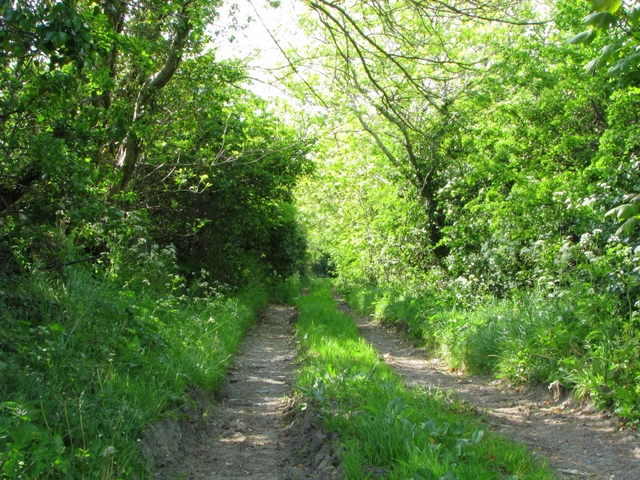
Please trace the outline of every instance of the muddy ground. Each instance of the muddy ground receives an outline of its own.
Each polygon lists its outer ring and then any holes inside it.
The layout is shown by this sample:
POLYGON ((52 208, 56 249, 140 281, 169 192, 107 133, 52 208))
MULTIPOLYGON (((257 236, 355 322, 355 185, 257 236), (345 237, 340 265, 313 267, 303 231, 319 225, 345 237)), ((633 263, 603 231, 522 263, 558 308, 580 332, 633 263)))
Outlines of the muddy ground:
MULTIPOLYGON (((192 406, 180 418, 167 420, 148 429, 140 445, 157 479, 263 479, 294 480, 312 478, 321 480, 343 478, 338 456, 335 452, 335 439, 324 433, 314 413, 309 410, 301 411, 292 401, 296 368, 295 309, 287 306, 271 306, 248 334, 230 372, 221 397, 209 398, 198 392, 191 392, 192 406)), ((640 480, 640 437, 637 431, 624 429, 615 418, 575 402, 559 388, 540 387, 522 390, 499 384, 488 378, 466 376, 451 371, 441 362, 422 349, 413 347, 370 318, 355 316, 360 332, 380 353, 380 357, 405 378, 407 385, 452 391, 483 414, 494 430, 525 444, 535 454, 544 458, 560 478, 576 478, 630 480, 640 480)), ((352 313, 342 301, 339 308, 352 313)))

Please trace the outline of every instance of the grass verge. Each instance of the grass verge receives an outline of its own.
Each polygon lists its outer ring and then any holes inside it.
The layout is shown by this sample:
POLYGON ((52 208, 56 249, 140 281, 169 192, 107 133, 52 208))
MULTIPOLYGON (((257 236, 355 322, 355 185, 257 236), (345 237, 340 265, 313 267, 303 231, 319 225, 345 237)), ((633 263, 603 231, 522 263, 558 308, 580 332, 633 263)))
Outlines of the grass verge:
POLYGON ((458 301, 448 290, 436 294, 427 292, 413 293, 406 290, 381 287, 355 288, 345 294, 348 304, 361 314, 372 314, 385 323, 399 327, 411 337, 431 348, 453 367, 463 368, 472 373, 489 373, 501 378, 506 378, 517 384, 550 383, 559 382, 583 401, 591 401, 601 408, 612 411, 631 424, 640 424, 640 358, 637 353, 640 342, 639 316, 624 317, 610 294, 598 294, 577 284, 561 294, 553 295, 543 291, 515 292, 510 298, 500 299, 490 298, 478 299, 471 305, 458 301))
POLYGON ((400 379, 388 366, 379 362, 377 352, 361 338, 351 317, 337 311, 329 280, 314 280, 311 284, 309 294, 296 302, 300 312, 297 326, 304 364, 297 383, 310 401, 318 404, 322 411, 327 430, 340 433, 343 463, 348 479, 376 478, 428 480, 435 479, 458 480, 475 479, 554 479, 553 474, 528 454, 525 448, 490 432, 488 427, 466 406, 440 392, 405 388, 400 379))
MULTIPOLYGON (((266 306, 270 296, 265 288, 257 284, 249 286, 232 298, 220 295, 203 283, 186 287, 182 278, 170 270, 171 261, 154 271, 139 269, 139 278, 127 277, 128 281, 96 277, 95 273, 79 268, 69 268, 64 279, 45 272, 37 272, 11 289, 0 287, 0 478, 45 479, 85 479, 150 478, 138 446, 138 438, 146 426, 164 417, 179 415, 183 404, 191 401, 184 392, 194 387, 208 392, 218 389, 245 332, 254 319, 256 311, 266 306)), ((292 285, 274 286, 271 293, 286 297, 292 285)))

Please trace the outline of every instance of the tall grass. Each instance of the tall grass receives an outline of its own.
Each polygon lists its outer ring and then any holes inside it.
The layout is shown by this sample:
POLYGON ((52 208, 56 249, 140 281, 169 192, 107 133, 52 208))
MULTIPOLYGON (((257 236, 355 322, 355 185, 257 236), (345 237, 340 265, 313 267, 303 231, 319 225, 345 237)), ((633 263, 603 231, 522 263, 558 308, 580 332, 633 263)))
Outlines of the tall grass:
POLYGON ((440 392, 405 388, 401 380, 388 366, 379 362, 377 352, 359 336, 355 324, 349 316, 337 311, 331 293, 329 282, 318 280, 313 283, 309 295, 296 301, 299 309, 298 332, 304 364, 298 380, 300 390, 322 409, 327 428, 340 433, 343 461, 348 478, 359 479, 382 477, 390 479, 492 479, 496 478, 551 479, 553 475, 527 454, 524 448, 491 433, 468 408, 440 392))
POLYGON ((541 290, 515 293, 508 299, 487 298, 468 304, 451 300, 456 297, 450 292, 434 293, 420 293, 380 287, 354 289, 345 296, 349 304, 363 314, 372 314, 388 324, 401 325, 411 335, 429 346, 453 366, 477 374, 490 374, 522 384, 560 382, 582 399, 593 401, 603 408, 608 408, 634 424, 640 422, 640 331, 636 317, 627 318, 615 309, 616 302, 607 296, 578 286, 556 295, 541 290))
POLYGON ((146 478, 150 476, 140 457, 138 442, 141 431, 149 424, 163 417, 177 414, 188 399, 185 392, 191 387, 211 391, 218 388, 246 329, 253 321, 255 312, 266 305, 269 296, 264 288, 256 285, 250 286, 233 298, 223 297, 203 284, 187 289, 180 277, 169 269, 152 271, 141 269, 137 274, 100 277, 80 266, 68 268, 64 278, 43 271, 0 288, 0 475, 4 478, 44 479, 71 478, 85 479, 146 478))

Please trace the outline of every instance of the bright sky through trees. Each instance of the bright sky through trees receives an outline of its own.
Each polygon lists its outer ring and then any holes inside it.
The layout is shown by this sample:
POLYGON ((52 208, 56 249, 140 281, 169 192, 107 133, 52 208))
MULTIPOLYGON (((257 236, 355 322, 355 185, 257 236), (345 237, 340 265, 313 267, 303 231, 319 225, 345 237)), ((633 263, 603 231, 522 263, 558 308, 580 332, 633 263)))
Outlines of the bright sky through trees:
POLYGON ((220 17, 214 24, 214 29, 220 32, 214 45, 218 59, 237 59, 246 64, 253 83, 250 89, 262 97, 269 97, 286 95, 281 88, 274 84, 281 76, 290 74, 290 69, 286 67, 287 61, 282 51, 294 48, 306 41, 306 37, 299 30, 297 20, 303 6, 294 0, 282 0, 276 8, 269 2, 262 0, 243 0, 235 2, 227 2, 220 17))

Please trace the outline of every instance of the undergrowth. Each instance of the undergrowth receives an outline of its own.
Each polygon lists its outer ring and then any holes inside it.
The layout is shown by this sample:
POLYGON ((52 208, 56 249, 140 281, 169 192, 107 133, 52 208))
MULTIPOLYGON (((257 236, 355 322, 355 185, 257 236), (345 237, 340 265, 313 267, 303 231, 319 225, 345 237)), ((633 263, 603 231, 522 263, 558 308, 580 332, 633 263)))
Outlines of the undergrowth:
POLYGON ((601 408, 610 409, 630 423, 637 424, 640 418, 640 340, 637 317, 626 318, 612 306, 617 304, 605 295, 577 286, 558 294, 540 290, 515 293, 508 299, 483 298, 468 302, 461 301, 451 292, 431 293, 379 287, 353 288, 346 295, 347 302, 361 314, 371 314, 389 324, 399 326, 412 337, 438 353, 454 367, 478 374, 491 374, 518 384, 559 382, 567 389, 572 389, 580 400, 593 402, 601 408))
POLYGON ((322 409, 327 428, 340 434, 343 464, 348 478, 429 479, 553 479, 553 475, 536 460, 531 458, 523 447, 493 434, 468 407, 438 391, 405 388, 401 380, 387 365, 379 362, 376 351, 361 338, 351 317, 336 310, 337 305, 332 299, 331 286, 329 280, 313 280, 309 295, 298 300, 299 318, 297 325, 304 365, 298 379, 298 388, 305 393, 309 402, 315 402, 322 409))
MULTIPOLYGON (((192 387, 212 392, 219 387, 239 343, 258 310, 266 305, 269 295, 265 287, 254 283, 231 297, 203 281, 193 280, 189 286, 175 270, 171 252, 154 252, 155 260, 124 271, 97 274, 80 265, 67 268, 64 277, 50 272, 38 271, 0 287, 0 477, 31 479, 102 479, 151 477, 141 457, 138 444, 141 433, 147 425, 161 418, 179 414, 183 405, 190 400, 185 392, 192 387)), ((292 285, 274 285, 270 292, 279 297, 291 296, 292 285)))

